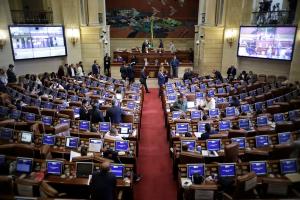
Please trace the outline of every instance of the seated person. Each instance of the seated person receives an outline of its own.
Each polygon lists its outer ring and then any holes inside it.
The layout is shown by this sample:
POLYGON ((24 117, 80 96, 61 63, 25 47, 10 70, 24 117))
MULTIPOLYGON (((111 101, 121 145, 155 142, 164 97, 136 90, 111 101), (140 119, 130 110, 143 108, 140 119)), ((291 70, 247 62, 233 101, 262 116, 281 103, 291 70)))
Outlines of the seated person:
POLYGON ((83 99, 82 104, 81 108, 80 106, 79 117, 80 115, 80 120, 88 120, 88 111, 87 106, 88 108, 88 103, 86 99, 83 99))
POLYGON ((119 136, 117 129, 115 128, 111 128, 110 131, 105 134, 104 139, 113 140, 123 140, 123 138, 122 138, 120 134, 119 136))
POLYGON ((104 118, 102 113, 99 109, 97 104, 94 104, 92 107, 91 111, 90 109, 88 115, 91 122, 91 123, 95 123, 104 122, 104 118))
POLYGON ((206 110, 215 109, 216 107, 216 102, 214 97, 209 94, 207 94, 205 98, 206 101, 205 101, 203 106, 199 106, 199 108, 198 106, 199 110, 206 110))
POLYGON ((248 76, 246 72, 247 71, 242 71, 242 72, 239 76, 239 80, 247 81, 248 80, 248 76))
POLYGON ((176 102, 175 102, 171 108, 171 111, 180 111, 180 110, 184 112, 188 111, 187 110, 187 102, 184 98, 182 94, 178 97, 178 98, 176 102))
POLYGON ((209 139, 210 135, 217 133, 215 132, 217 131, 213 131, 211 128, 210 124, 208 123, 206 123, 205 126, 205 131, 201 136, 201 137, 197 139, 201 140, 205 140, 209 139))
POLYGON ((238 98, 236 96, 232 96, 232 99, 231 106, 237 107, 240 106, 240 102, 238 98))

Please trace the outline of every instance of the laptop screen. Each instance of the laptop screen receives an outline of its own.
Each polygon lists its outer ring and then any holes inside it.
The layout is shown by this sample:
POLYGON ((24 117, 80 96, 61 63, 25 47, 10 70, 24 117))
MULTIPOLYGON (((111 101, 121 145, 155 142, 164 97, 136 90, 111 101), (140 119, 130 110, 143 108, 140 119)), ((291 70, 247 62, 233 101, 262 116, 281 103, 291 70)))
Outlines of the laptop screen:
POLYGON ((60 118, 59 121, 60 124, 66 124, 70 125, 70 119, 62 118, 60 118))
POLYGON ((127 102, 127 108, 131 109, 132 111, 134 109, 136 105, 135 102, 127 102))
POLYGON ((177 99, 176 95, 169 95, 167 97, 169 102, 170 101, 176 101, 176 97, 177 99))
POLYGON ((227 121, 220 121, 219 124, 219 131, 226 131, 230 129, 231 127, 231 123, 228 119, 227 121))
POLYGON ((273 115, 275 123, 276 122, 281 122, 285 120, 284 118, 284 114, 282 113, 277 113, 273 115))
POLYGON ((129 141, 125 140, 116 140, 115 143, 115 151, 128 151, 129 149, 129 141))
POLYGON ((194 120, 202 118, 201 117, 201 111, 197 110, 193 111, 191 111, 191 119, 194 120))
POLYGON ((102 132, 106 132, 110 131, 110 123, 108 122, 100 122, 99 125, 99 131, 102 132))
POLYGON ((266 116, 259 116, 261 117, 257 117, 257 126, 267 126, 268 122, 268 117, 266 116))
POLYGON ((250 162, 250 171, 254 172, 258 175, 266 175, 267 173, 267 165, 266 161, 252 161, 254 162, 250 162))
POLYGON ((76 162, 76 177, 79 178, 86 178, 93 174, 94 166, 95 165, 91 162, 76 162))
POLYGON ((262 102, 259 102, 255 103, 255 110, 258 111, 262 111, 263 109, 263 103, 262 102))
POLYGON ((88 151, 93 152, 100 152, 102 148, 103 144, 102 140, 100 139, 94 138, 90 138, 89 140, 89 144, 88 151))
POLYGON ((35 121, 35 114, 33 113, 26 113, 25 116, 25 120, 30 121, 30 122, 35 121))
POLYGON ((205 131, 205 124, 207 123, 198 122, 198 132, 200 132, 204 133, 205 131))
POLYGON ((226 114, 227 118, 229 116, 235 116, 235 107, 227 107, 226 110, 226 114))
POLYGON ((16 160, 16 171, 20 173, 31 173, 33 164, 33 160, 32 158, 28 158, 18 157, 16 160))
POLYGON ((250 113, 251 112, 250 107, 250 105, 248 104, 244 104, 246 105, 241 105, 241 111, 245 113, 250 113))
POLYGON ((181 111, 173 111, 172 114, 172 119, 180 119, 180 117, 182 113, 181 111))
POLYGON ((205 165, 203 164, 187 164, 187 178, 193 179, 192 178, 192 176, 195 174, 199 174, 200 176, 204 176, 205 172, 205 165))
POLYGON ((17 110, 12 110, 12 111, 10 115, 11 120, 12 119, 19 120, 21 116, 21 111, 17 110))
POLYGON ((283 133, 278 133, 278 143, 280 144, 291 143, 292 139, 291 136, 291 132, 281 132, 283 133))
POLYGON ((196 145, 196 141, 194 140, 181 140, 181 150, 184 145, 188 146, 188 151, 190 151, 194 152, 195 150, 196 145))
POLYGON ((114 174, 117 178, 123 178, 124 176, 124 172, 125 166, 121 164, 111 164, 110 167, 110 172, 114 174))
POLYGON ((204 93, 202 92, 196 92, 195 96, 196 94, 196 99, 201 100, 199 99, 204 99, 204 93))
POLYGON ((48 126, 52 125, 52 117, 50 116, 42 116, 42 121, 44 124, 45 125, 50 125, 48 126))
POLYGON ((235 143, 238 143, 239 145, 239 149, 245 149, 246 145, 246 142, 245 137, 238 137, 236 138, 231 138, 231 141, 235 143))
POLYGON ((209 112, 209 117, 213 118, 214 117, 218 117, 219 115, 219 109, 215 108, 217 109, 210 109, 209 112))
POLYGON ((189 130, 189 124, 187 123, 177 123, 176 126, 176 133, 187 133, 189 130))
POLYGON ((0 131, 0 139, 5 140, 9 140, 13 138, 13 134, 14 130, 9 128, 1 128, 0 131))
POLYGON ((119 126, 121 131, 119 132, 122 134, 128 134, 131 130, 132 132, 133 126, 132 128, 132 123, 120 123, 119 126))
POLYGON ((78 148, 79 142, 79 138, 77 137, 66 137, 66 142, 65 143, 66 147, 71 148, 78 148))
POLYGON ((234 165, 234 163, 222 164, 224 163, 220 164, 219 165, 219 176, 222 177, 232 177, 236 175, 235 163, 234 165))
POLYGON ((45 102, 43 105, 43 108, 50 109, 54 108, 53 107, 53 103, 49 102, 45 102))
POLYGON ((210 140, 206 140, 207 144, 207 150, 212 151, 219 151, 221 148, 221 140, 219 139, 208 139, 210 140))
POLYGON ((187 108, 190 109, 195 107, 195 102, 193 101, 187 101, 187 108))
POLYGON ((256 148, 266 147, 269 146, 269 136, 267 135, 261 135, 259 136, 255 136, 256 146, 256 148))
POLYGON ((21 132, 21 142, 24 143, 31 143, 33 139, 33 133, 31 132, 21 132))
POLYGON ((295 159, 283 159, 285 160, 280 160, 281 175, 282 174, 297 173, 297 160, 295 159))
POLYGON ((43 140, 43 144, 48 145, 55 145, 55 135, 45 134, 43 136, 42 142, 43 140))
POLYGON ((79 123, 79 130, 89 131, 90 129, 90 121, 82 120, 80 120, 79 123))
POLYGON ((61 161, 49 160, 46 162, 47 166, 47 173, 49 174, 56 175, 60 175, 62 174, 63 162, 61 161))
POLYGON ((239 126, 241 129, 245 129, 246 130, 250 129, 250 123, 249 119, 239 119, 239 126))

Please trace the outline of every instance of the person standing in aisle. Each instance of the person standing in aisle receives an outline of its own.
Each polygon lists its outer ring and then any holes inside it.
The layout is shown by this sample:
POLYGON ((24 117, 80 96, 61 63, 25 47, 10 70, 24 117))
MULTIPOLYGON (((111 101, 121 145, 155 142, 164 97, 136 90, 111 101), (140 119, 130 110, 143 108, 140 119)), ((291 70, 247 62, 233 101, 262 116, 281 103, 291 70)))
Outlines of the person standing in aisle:
POLYGON ((120 68, 120 70, 121 76, 123 80, 126 80, 127 76, 127 69, 125 61, 124 60, 120 68))
POLYGON ((141 84, 143 84, 145 88, 146 92, 146 93, 150 93, 147 86, 147 82, 146 81, 148 77, 145 70, 147 68, 144 66, 141 72, 141 75, 140 80, 141 84))
POLYGON ((171 62, 170 61, 170 65, 172 69, 172 78, 178 78, 178 73, 179 61, 176 56, 175 54, 171 62))
POLYGON ((111 76, 110 71, 111 60, 110 55, 109 57, 107 52, 104 58, 104 71, 105 75, 110 76, 111 76))

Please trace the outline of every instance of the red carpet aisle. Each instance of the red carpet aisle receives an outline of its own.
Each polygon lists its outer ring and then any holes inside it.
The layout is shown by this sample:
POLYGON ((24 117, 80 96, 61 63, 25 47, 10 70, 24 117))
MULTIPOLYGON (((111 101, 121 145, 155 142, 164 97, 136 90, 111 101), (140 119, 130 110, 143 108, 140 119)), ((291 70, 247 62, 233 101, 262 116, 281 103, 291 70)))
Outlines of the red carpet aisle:
POLYGON ((172 170, 172 163, 169 154, 169 147, 166 138, 166 130, 164 126, 164 118, 160 98, 158 98, 158 89, 150 89, 150 94, 145 94, 141 128, 141 138, 139 146, 138 169, 138 173, 143 175, 142 180, 136 185, 134 190, 135 194, 135 200, 176 200, 177 195, 176 188, 176 183, 173 179, 172 170))

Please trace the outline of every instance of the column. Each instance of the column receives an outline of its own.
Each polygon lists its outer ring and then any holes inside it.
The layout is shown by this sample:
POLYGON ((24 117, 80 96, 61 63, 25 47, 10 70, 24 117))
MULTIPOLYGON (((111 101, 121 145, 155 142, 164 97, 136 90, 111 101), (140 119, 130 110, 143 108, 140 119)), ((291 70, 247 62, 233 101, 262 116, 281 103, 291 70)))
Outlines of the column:
POLYGON ((63 23, 62 16, 62 1, 60 0, 51 0, 51 4, 53 15, 53 24, 61 24, 63 23))
POLYGON ((0 48, 0 66, 6 67, 6 69, 9 64, 14 64, 12 53, 12 51, 9 37, 8 26, 10 24, 12 24, 9 2, 8 0, 3 0, 1 1, 0 12, 0 38, 5 40, 5 44, 2 50, 0 48))
POLYGON ((205 24, 211 26, 215 26, 216 24, 216 18, 215 20, 216 14, 216 0, 208 0, 207 2, 206 0, 205 13, 205 24))
POLYGON ((88 4, 89 25, 97 25, 95 26, 99 25, 98 12, 99 14, 99 1, 97 0, 87 0, 88 4))
MULTIPOLYGON (((296 80, 300 81, 300 56, 299 58, 300 52, 300 30, 298 29, 296 38, 294 51, 293 55, 293 59, 291 63, 290 71, 289 75, 289 79, 291 82, 298 81, 296 80)), ((299 15, 300 5, 299 5, 300 3, 298 2, 296 13, 298 13, 298 17, 299 15)), ((298 28, 300 25, 300 19, 298 18, 295 19, 298 20, 298 28)), ((296 15, 297 17, 297 14, 296 15)))

